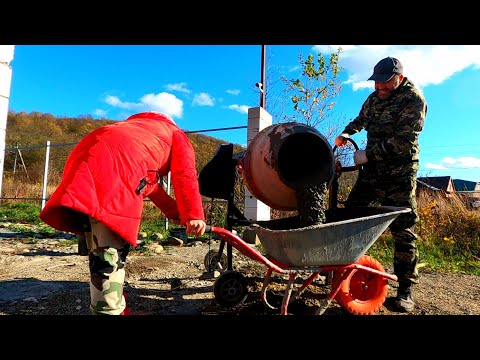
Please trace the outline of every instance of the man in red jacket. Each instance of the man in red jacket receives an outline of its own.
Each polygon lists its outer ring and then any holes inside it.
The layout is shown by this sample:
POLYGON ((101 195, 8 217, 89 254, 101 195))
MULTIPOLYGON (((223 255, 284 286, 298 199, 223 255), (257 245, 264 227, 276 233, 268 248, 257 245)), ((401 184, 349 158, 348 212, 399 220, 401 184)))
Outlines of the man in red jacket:
POLYGON ((130 116, 127 120, 98 128, 87 135, 77 144, 67 159, 60 184, 52 194, 39 216, 42 221, 56 229, 86 236, 89 250, 91 310, 93 314, 119 315, 129 313, 123 291, 126 259, 131 245, 136 247, 144 200, 148 198, 170 219, 186 227, 186 233, 198 237, 204 234, 206 225, 197 176, 194 148, 187 136, 168 115, 154 112, 144 112, 130 116), (170 171, 175 198, 170 197, 159 182, 170 171))

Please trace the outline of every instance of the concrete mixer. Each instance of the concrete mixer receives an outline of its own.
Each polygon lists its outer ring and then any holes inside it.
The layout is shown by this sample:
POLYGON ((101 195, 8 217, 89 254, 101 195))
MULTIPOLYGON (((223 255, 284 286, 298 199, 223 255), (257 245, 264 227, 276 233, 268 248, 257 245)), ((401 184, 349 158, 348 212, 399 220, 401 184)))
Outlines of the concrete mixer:
MULTIPOLYGON (((215 155, 203 168, 199 174, 199 185, 201 194, 207 197, 227 200, 227 216, 225 228, 231 231, 234 226, 248 226, 252 224, 237 207, 234 202, 234 194, 236 170, 240 170, 246 187, 254 197, 274 209, 285 211, 298 210, 296 191, 301 187, 306 187, 324 183, 329 187, 335 177, 335 163, 332 148, 325 137, 313 127, 304 124, 293 122, 274 124, 259 132, 252 140, 245 151, 233 155, 233 144, 220 145, 215 155)), ((223 250, 224 242, 222 242, 219 251, 213 250, 205 257, 205 265, 207 269, 214 268, 219 262, 225 269, 232 269, 232 251, 231 246, 227 246, 227 256, 224 257, 223 250)))
POLYGON ((199 173, 199 182, 201 194, 208 197, 228 200, 233 195, 236 167, 240 168, 245 185, 254 197, 275 209, 289 211, 299 209, 295 193, 299 187, 325 183, 329 186, 335 177, 335 162, 332 148, 325 137, 313 127, 295 122, 274 124, 259 132, 251 141, 244 152, 233 155, 233 144, 221 145, 214 156, 199 173))
POLYGON ((269 126, 258 133, 249 144, 244 155, 239 164, 243 170, 243 178, 246 186, 253 196, 274 209, 290 211, 298 209, 296 192, 299 188, 324 183, 330 186, 335 174, 335 162, 332 148, 325 137, 313 127, 304 124, 289 122, 269 126))

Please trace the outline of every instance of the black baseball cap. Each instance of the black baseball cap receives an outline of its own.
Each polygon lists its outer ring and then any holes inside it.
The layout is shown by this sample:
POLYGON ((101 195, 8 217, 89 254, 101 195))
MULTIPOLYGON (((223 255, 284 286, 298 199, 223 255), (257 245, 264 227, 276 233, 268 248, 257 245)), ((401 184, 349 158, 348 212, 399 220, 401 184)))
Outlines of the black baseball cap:
POLYGON ((379 61, 375 66, 373 75, 367 79, 379 82, 386 82, 390 80, 395 74, 403 74, 403 67, 401 63, 398 59, 392 57, 388 57, 379 61))

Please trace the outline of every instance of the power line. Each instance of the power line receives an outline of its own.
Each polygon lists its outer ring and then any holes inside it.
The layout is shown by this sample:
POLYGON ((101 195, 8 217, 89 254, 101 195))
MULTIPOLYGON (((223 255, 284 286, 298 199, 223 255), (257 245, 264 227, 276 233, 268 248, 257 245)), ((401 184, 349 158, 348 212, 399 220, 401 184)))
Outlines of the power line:
POLYGON ((212 129, 197 130, 193 131, 183 131, 186 133, 194 133, 207 132, 218 131, 225 130, 229 130, 238 129, 247 128, 247 126, 237 126, 235 127, 220 128, 212 129))
POLYGON ((476 146, 478 145, 476 144, 462 144, 458 145, 445 145, 427 146, 421 146, 422 149, 427 148, 441 148, 458 147, 476 146))
MULTIPOLYGON (((189 131, 183 131, 186 133, 196 133, 209 132, 226 130, 230 130, 247 128, 247 126, 237 126, 235 127, 218 128, 210 129, 197 130, 189 131)), ((44 145, 34 145, 36 146, 31 146, 13 147, 5 148, 5 150, 15 151, 27 149, 43 148, 47 147, 44 145)), ((50 144, 49 146, 53 147, 56 146, 60 146, 75 145, 78 143, 76 142, 71 142, 67 143, 62 143, 50 144)))

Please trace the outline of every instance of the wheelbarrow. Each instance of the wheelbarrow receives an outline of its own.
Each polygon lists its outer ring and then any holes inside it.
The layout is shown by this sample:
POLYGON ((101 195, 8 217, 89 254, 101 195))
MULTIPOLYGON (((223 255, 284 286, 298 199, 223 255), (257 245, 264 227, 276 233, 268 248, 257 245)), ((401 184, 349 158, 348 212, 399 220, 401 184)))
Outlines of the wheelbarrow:
MULTIPOLYGON (((212 232, 241 253, 248 257, 265 265, 267 269, 260 294, 260 299, 268 309, 278 310, 267 301, 267 289, 274 273, 289 275, 281 306, 280 315, 288 315, 288 307, 292 300, 298 298, 304 291, 321 273, 332 272, 330 294, 323 300, 315 314, 322 315, 334 300, 348 312, 357 315, 367 315, 376 313, 386 300, 388 289, 388 280, 399 281, 395 275, 387 273, 377 260, 365 254, 379 237, 400 214, 410 212, 411 209, 402 207, 381 206, 375 207, 340 208, 326 210, 326 222, 298 229, 296 217, 285 218, 267 221, 260 221, 252 225, 262 246, 262 252, 252 246, 230 231, 219 227, 207 226, 207 232, 212 232), (309 275, 299 287, 295 281, 299 275, 309 275)), ((244 275, 232 269, 226 269, 214 282, 214 295, 217 302, 224 307, 233 307, 245 301, 248 294, 247 281, 244 275)), ((219 258, 215 257, 219 261, 217 268, 223 269, 219 258)))

